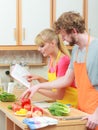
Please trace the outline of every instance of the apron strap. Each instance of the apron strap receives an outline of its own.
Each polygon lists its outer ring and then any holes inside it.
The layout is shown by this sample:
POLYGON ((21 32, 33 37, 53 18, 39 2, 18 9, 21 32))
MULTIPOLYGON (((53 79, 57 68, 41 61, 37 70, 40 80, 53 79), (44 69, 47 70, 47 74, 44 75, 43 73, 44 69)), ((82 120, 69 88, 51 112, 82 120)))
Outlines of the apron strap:
MULTIPOLYGON (((90 35, 88 35, 88 40, 86 48, 86 53, 84 58, 84 62, 86 62, 88 51, 88 47, 90 43, 90 35)), ((79 47, 76 53, 76 62, 77 60, 79 51, 79 47)))
POLYGON ((90 35, 88 35, 88 43, 86 47, 86 53, 84 61, 86 62, 88 51, 88 47, 90 43, 90 35))
MULTIPOLYGON (((58 51, 58 52, 55 62, 57 63, 60 57, 61 53, 61 51, 58 51)), ((53 58, 50 58, 50 60, 49 69, 52 67, 53 63, 53 58)), ((48 70, 48 71, 49 71, 49 70, 48 70)))

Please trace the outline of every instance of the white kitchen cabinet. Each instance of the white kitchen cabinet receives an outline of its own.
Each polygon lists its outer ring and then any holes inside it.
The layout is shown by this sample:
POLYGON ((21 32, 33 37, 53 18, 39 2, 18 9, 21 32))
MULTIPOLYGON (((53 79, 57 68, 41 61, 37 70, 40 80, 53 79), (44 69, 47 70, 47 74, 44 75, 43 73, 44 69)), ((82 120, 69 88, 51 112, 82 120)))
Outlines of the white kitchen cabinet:
POLYGON ((16 41, 14 36, 16 35, 14 35, 16 28, 16 0, 0 0, 0 45, 16 45, 16 41))
POLYGON ((98 37, 98 16, 97 12, 98 4, 98 0, 88 0, 88 30, 90 34, 91 35, 97 37, 98 37))
POLYGON ((84 3, 84 1, 82 0, 54 0, 54 6, 55 4, 54 13, 54 20, 58 18, 63 12, 69 11, 73 11, 78 12, 82 15, 83 15, 83 11, 84 7, 83 9, 84 3))
POLYGON ((23 32, 22 39, 22 44, 25 45, 33 45, 34 43, 34 39, 39 32, 45 28, 49 28, 50 26, 50 0, 22 0, 22 34, 23 32))
MULTIPOLYGON (((0 0, 0 42, 0 50, 9 50, 31 50, 36 51, 38 46, 34 45, 34 39, 35 37, 42 29, 51 27, 53 23, 63 12, 68 11, 70 10, 79 12, 87 19, 86 15, 87 13, 86 8, 87 10, 86 4, 87 0, 69 0, 71 1, 65 0, 0 0)), ((43 57, 42 63, 38 65, 46 65, 47 63, 47 59, 43 57)), ((69 47, 69 49, 72 49, 72 47, 69 47)))
MULTIPOLYGON (((49 28, 52 24, 52 0, 0 0, 0 19, 1 17, 0 24, 0 45, 0 50, 24 50, 30 50, 37 51, 37 47, 38 46, 34 45, 34 39, 37 34, 43 29, 45 28, 49 28)), ((42 63, 36 64, 33 65, 46 65, 47 63, 47 59, 42 56, 42 63)), ((2 65, 3 67, 3 64, 2 65)))
MULTIPOLYGON (((71 10, 79 12, 84 15, 86 11, 85 6, 86 8, 85 3, 88 0, 69 0, 71 1, 65 0, 0 0, 0 19, 1 17, 0 24, 1 34, 0 37, 0 49, 9 50, 12 48, 12 50, 25 50, 27 47, 27 50, 33 50, 33 47, 28 46, 30 45, 34 45, 34 41, 35 36, 39 33, 42 29, 51 27, 52 24, 63 12, 71 10), (10 48, 9 46, 10 44, 10 48), (26 44, 26 48, 25 46, 26 44)), ((34 46, 34 50, 35 50, 35 46, 34 46)))
MULTIPOLYGON (((49 28, 51 23, 51 6, 52 0, 0 0, 0 33, 0 45, 3 46, 7 46, 11 45, 10 47, 14 45, 34 45, 34 39, 37 34, 43 29, 45 28, 49 28)), ((20 46, 19 47, 20 49, 20 46)), ((27 48, 28 50, 28 47, 27 48)))

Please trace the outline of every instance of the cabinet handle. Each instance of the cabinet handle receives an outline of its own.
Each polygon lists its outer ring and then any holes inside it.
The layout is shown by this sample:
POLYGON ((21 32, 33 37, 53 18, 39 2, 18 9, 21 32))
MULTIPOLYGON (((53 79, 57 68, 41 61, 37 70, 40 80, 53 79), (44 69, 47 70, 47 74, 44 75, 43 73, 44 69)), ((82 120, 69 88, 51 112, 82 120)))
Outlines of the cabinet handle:
POLYGON ((23 42, 25 39, 25 28, 23 28, 23 42))
POLYGON ((14 28, 14 39, 16 42, 16 28, 14 28))

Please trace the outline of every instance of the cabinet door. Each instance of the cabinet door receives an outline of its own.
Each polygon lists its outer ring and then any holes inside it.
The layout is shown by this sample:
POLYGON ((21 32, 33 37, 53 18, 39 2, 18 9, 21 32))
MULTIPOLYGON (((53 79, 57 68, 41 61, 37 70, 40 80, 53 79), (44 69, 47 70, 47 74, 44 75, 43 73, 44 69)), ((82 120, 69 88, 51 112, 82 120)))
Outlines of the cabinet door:
POLYGON ((22 45, 33 45, 34 43, 34 39, 37 34, 43 29, 45 28, 49 28, 50 26, 50 0, 22 0, 22 45))
POLYGON ((54 7, 55 5, 54 12, 55 12, 54 15, 54 20, 58 18, 63 12, 68 11, 72 11, 79 12, 82 16, 83 14, 83 0, 54 0, 54 7), (55 9, 56 9, 56 10, 55 11, 55 9))
POLYGON ((0 130, 6 130, 6 117, 4 113, 0 110, 0 130))
POLYGON ((88 29, 89 33, 93 36, 98 37, 98 16, 97 12, 98 4, 98 0, 88 0, 88 29))
POLYGON ((15 35, 16 27, 16 0, 0 0, 0 45, 15 45, 16 43, 15 35))

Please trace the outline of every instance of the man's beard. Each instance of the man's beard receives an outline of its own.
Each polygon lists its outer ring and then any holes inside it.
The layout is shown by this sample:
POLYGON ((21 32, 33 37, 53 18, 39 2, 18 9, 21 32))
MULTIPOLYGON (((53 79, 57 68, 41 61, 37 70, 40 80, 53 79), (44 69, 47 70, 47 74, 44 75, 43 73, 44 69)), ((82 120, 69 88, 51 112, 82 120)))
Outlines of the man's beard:
POLYGON ((70 47, 71 46, 74 46, 77 42, 75 38, 71 37, 71 42, 69 42, 70 47))

